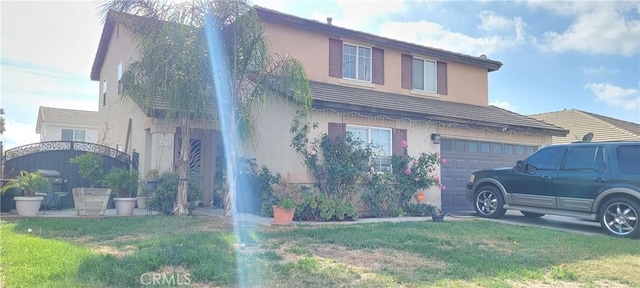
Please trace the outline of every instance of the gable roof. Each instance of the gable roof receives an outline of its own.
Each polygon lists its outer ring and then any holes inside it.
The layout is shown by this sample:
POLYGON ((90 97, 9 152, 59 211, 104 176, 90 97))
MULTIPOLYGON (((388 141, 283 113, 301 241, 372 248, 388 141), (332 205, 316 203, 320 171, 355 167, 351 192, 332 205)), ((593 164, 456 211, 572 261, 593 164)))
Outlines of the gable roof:
POLYGON ((41 133, 42 125, 45 123, 64 126, 73 126, 94 127, 97 129, 99 124, 98 115, 98 111, 75 110, 40 106, 38 116, 36 127, 36 133, 41 133))
POLYGON ((445 123, 453 123, 484 128, 488 127, 500 131, 510 130, 515 132, 551 135, 565 137, 569 131, 554 125, 550 124, 494 106, 482 106, 431 99, 350 87, 310 81, 311 88, 314 101, 312 106, 316 109, 327 109, 339 112, 353 112, 370 116, 383 116, 393 119, 403 119, 431 121, 445 123))
POLYGON ((530 115, 530 117, 571 130, 569 135, 563 139, 554 139, 554 143, 568 143, 574 141, 581 140, 584 135, 591 132, 594 134, 593 141, 630 140, 640 140, 640 124, 625 121, 605 116, 579 110, 575 109, 566 110, 530 115))
POLYGON ((265 21, 323 33, 338 38, 345 37, 381 47, 389 47, 408 53, 412 52, 434 57, 446 61, 458 62, 479 67, 486 68, 489 72, 498 70, 503 64, 499 61, 488 59, 484 56, 472 56, 441 49, 429 47, 383 37, 376 35, 354 30, 348 29, 317 21, 295 16, 259 6, 254 6, 258 15, 265 21))
MULTIPOLYGON (((436 48, 428 47, 383 37, 363 32, 335 26, 317 21, 295 16, 258 6, 253 6, 261 19, 265 22, 270 22, 323 33, 337 38, 346 37, 381 47, 390 47, 408 53, 417 53, 438 58, 444 61, 449 61, 462 63, 479 67, 486 68, 489 72, 498 70, 503 64, 499 61, 488 59, 483 56, 472 56, 436 48)), ((116 23, 125 23, 130 25, 138 21, 146 21, 150 18, 110 10, 107 15, 96 54, 92 67, 90 76, 92 81, 98 81, 100 71, 104 61, 111 37, 115 27, 116 23)))

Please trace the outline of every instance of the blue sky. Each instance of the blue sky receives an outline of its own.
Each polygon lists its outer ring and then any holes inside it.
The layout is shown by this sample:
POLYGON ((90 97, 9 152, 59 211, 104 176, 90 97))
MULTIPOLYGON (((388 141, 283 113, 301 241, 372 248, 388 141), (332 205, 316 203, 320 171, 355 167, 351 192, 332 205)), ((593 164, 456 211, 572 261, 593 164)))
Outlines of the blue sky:
MULTIPOLYGON (((639 2, 585 1, 568 2, 548 1, 393 1, 389 0, 353 1, 309 1, 255 0, 255 4, 298 16, 325 22, 331 16, 335 25, 423 45, 476 56, 483 54, 504 64, 500 70, 489 74, 489 103, 525 115, 570 109, 578 109, 640 124, 640 6, 639 2)), ((83 1, 53 2, 1 1, 0 74, 0 107, 6 108, 7 132, 1 137, 6 149, 39 141, 35 129, 39 106, 92 110, 98 109, 98 83, 90 81, 89 76, 102 28, 95 2, 83 1)))

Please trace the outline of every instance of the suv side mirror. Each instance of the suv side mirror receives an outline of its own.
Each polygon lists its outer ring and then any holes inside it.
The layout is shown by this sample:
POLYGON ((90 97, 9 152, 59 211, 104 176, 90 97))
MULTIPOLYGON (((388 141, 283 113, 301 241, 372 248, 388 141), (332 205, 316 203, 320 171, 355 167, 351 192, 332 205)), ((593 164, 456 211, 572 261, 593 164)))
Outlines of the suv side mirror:
POLYGON ((520 170, 522 170, 523 166, 523 160, 518 160, 516 163, 516 167, 520 170))

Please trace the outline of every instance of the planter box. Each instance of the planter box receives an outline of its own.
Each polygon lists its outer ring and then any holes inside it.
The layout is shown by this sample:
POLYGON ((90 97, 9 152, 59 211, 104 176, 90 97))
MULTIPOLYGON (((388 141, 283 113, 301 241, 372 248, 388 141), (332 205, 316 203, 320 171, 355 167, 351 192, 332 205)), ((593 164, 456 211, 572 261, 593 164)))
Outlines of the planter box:
POLYGON ((104 215, 111 192, 111 189, 97 188, 73 188, 74 203, 76 211, 78 216, 102 216, 104 215))
POLYGON ((146 209, 146 202, 148 201, 149 197, 137 197, 137 207, 141 209, 146 209))

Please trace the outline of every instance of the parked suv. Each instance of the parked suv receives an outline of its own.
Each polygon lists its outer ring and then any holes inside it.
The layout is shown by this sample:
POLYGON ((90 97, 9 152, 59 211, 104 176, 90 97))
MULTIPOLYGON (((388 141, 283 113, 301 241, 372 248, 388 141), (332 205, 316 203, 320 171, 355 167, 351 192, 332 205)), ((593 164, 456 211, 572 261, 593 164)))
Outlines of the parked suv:
POLYGON ((467 187, 466 196, 472 203, 479 216, 490 218, 501 218, 508 209, 519 210, 527 217, 540 217, 547 214, 575 217, 588 220, 599 221, 604 230, 611 235, 619 237, 636 238, 640 237, 640 142, 578 142, 569 144, 553 145, 542 148, 524 160, 518 160, 515 167, 479 171, 472 173, 467 187))

